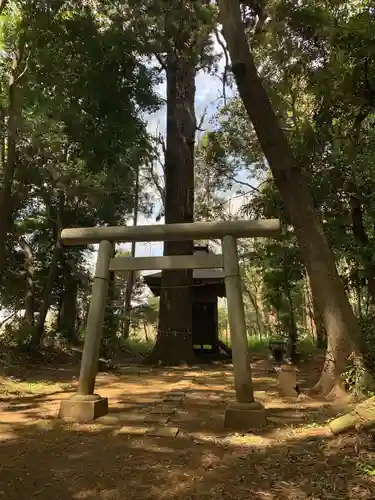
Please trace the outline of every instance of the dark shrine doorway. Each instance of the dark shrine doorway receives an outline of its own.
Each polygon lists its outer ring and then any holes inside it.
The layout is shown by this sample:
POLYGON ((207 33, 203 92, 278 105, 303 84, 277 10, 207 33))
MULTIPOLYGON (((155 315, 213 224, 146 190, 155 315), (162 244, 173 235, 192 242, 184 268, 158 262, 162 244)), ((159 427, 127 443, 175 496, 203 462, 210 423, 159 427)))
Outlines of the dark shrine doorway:
MULTIPOLYGON (((193 272, 193 300, 192 313, 193 319, 192 330, 192 341, 193 347, 197 354, 214 355, 220 354, 222 350, 227 356, 231 357, 231 349, 219 340, 218 321, 218 297, 225 297, 225 289, 223 273, 222 269, 195 269, 193 272)), ((160 296, 161 284, 161 272, 144 275, 144 280, 156 297, 160 296)), ((210 253, 208 246, 194 246, 194 253, 203 252, 210 253)))
POLYGON ((218 312, 217 311, 217 301, 213 302, 195 302, 193 305, 193 345, 194 349, 204 352, 211 353, 216 353, 219 349, 217 321, 218 312))

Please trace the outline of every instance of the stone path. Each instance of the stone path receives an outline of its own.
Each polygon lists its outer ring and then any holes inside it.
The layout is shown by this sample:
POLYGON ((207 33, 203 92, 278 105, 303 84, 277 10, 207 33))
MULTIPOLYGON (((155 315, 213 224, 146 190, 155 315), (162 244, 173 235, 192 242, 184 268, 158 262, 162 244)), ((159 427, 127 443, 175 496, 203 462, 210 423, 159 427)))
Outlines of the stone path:
POLYGON ((161 399, 147 403, 146 408, 141 408, 140 412, 129 413, 125 408, 123 412, 115 413, 111 413, 97 420, 98 423, 111 424, 117 425, 121 422, 127 423, 119 429, 118 434, 141 435, 147 435, 153 437, 170 437, 175 438, 179 432, 179 428, 174 421, 174 417, 177 410, 187 395, 191 387, 191 381, 187 382, 182 379, 177 385, 168 392, 167 391, 161 399))
MULTIPOLYGON (((206 427, 209 420, 213 432, 218 436, 224 431, 222 419, 226 405, 234 399, 233 389, 228 395, 228 387, 222 386, 223 372, 217 372, 217 384, 202 373, 193 375, 191 379, 180 377, 171 384, 165 392, 154 397, 139 397, 130 410, 125 403, 123 408, 116 407, 111 409, 111 397, 109 401, 110 409, 109 414, 98 419, 96 423, 119 427, 115 434, 134 436, 167 437, 175 438, 179 434, 189 435, 193 438, 206 427), (220 415, 212 416, 215 408, 216 415, 219 410, 220 415)), ((305 406, 309 406, 310 411, 314 412, 314 405, 321 406, 321 402, 307 401, 298 401, 294 398, 279 398, 277 393, 278 385, 277 380, 266 380, 269 391, 256 391, 256 399, 265 405, 267 412, 267 424, 272 427, 297 426, 302 424, 306 421, 305 406)))

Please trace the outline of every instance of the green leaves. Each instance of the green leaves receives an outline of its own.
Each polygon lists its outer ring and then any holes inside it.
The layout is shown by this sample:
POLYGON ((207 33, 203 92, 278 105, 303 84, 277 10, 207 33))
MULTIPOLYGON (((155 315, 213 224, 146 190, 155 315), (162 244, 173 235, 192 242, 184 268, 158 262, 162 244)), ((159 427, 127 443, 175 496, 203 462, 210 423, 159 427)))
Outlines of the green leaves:
MULTIPOLYGON (((6 104, 8 88, 7 73, 21 35, 25 37, 27 50, 23 62, 23 68, 27 68, 27 78, 22 83, 21 116, 17 141, 16 174, 12 192, 13 218, 12 236, 9 246, 10 257, 7 272, 7 286, 2 292, 3 303, 22 305, 25 293, 24 274, 19 272, 23 257, 18 248, 18 236, 22 235, 27 238, 34 256, 33 292, 37 309, 48 274, 54 245, 61 225, 66 226, 91 226, 99 224, 125 224, 133 206, 134 172, 150 156, 151 146, 143 119, 144 113, 157 109, 159 103, 152 86, 160 80, 159 75, 146 60, 147 53, 138 33, 120 17, 116 17, 105 2, 91 2, 84 7, 80 1, 43 0, 31 3, 9 2, 3 13, 2 39, 7 48, 1 60, 3 70, 0 101, 6 104), (58 214, 58 200, 63 192, 65 201, 62 211, 58 214), (16 9, 18 17, 10 18, 11 9, 16 9)), ((88 272, 83 248, 65 249, 59 261, 51 305, 59 301, 59 294, 63 293, 63 281, 67 262, 75 263, 70 271, 77 274, 88 272)), ((3 137, 0 150, 7 147, 3 137)))
POLYGON ((109 20, 106 26, 87 9, 61 13, 55 18, 39 41, 36 53, 35 69, 38 73, 38 77, 43 83, 43 93, 36 87, 35 98, 38 105, 46 108, 65 125, 66 132, 71 140, 80 144, 86 161, 95 170, 112 166, 127 149, 135 144, 145 147, 146 134, 144 125, 139 115, 139 110, 150 111, 156 108, 158 101, 151 88, 156 75, 139 60, 141 55, 137 51, 138 46, 131 31, 126 30, 120 22, 109 20))

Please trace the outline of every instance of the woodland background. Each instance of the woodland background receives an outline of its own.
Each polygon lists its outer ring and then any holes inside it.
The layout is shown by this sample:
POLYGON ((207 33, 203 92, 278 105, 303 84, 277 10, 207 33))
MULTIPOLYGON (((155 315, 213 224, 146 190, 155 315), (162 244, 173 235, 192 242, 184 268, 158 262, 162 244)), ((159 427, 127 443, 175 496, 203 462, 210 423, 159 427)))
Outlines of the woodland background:
MULTIPOLYGON (((239 7, 241 29, 256 65, 258 78, 269 96, 281 136, 272 135, 273 127, 260 133, 241 92, 241 75, 231 62, 233 42, 229 28, 219 23, 217 6, 210 1, 148 0, 141 3, 130 0, 94 1, 0 0, 0 300, 3 317, 0 342, 7 353, 11 346, 26 353, 42 351, 47 346, 81 346, 90 296, 95 248, 63 248, 59 236, 62 227, 131 224, 138 217, 165 223, 237 218, 281 218, 284 230, 280 239, 240 243, 240 250, 249 340, 251 344, 277 336, 329 352, 340 372, 345 369, 352 384, 362 378, 347 365, 349 348, 341 349, 342 343, 358 345, 368 370, 375 353, 374 307, 375 303, 375 168, 374 106, 375 102, 375 24, 373 3, 366 0, 336 1, 248 0, 239 7), (220 81, 220 95, 211 95, 206 111, 195 116, 196 75, 204 72, 204 81, 220 81), (285 190, 275 168, 284 168, 287 155, 294 161, 285 190), (327 242, 339 275, 339 286, 322 245, 317 234, 327 242), (166 129, 148 127, 156 113, 166 113, 166 129), (229 210, 227 200, 241 198, 240 210, 229 210), (264 148, 267 133, 272 152, 264 148), (292 180, 298 170, 298 183, 292 180)), ((127 289, 121 276, 112 280, 101 353, 107 357, 117 350, 134 348, 132 337, 152 343, 157 326, 161 331, 154 350, 156 358, 175 363, 168 331, 191 331, 191 274, 184 272, 163 273, 163 290, 160 302, 147 294, 140 278, 127 289), (173 304, 172 313, 167 313, 166 303, 173 304)), ((167 254, 192 252, 192 242, 164 245, 167 254)), ((253 114, 266 116, 267 101, 252 100, 253 114)), ((220 330, 226 338, 227 324, 225 304, 220 305, 220 330)))

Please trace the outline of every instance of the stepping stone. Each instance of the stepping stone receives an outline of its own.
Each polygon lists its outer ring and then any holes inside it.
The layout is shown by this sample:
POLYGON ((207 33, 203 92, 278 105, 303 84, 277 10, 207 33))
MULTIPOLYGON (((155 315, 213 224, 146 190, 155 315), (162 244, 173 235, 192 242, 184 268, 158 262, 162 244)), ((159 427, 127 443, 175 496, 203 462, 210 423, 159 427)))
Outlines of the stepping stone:
POLYGON ((269 421, 273 423, 285 425, 286 426, 290 424, 290 422, 288 422, 284 419, 286 418, 275 416, 267 416, 267 421, 269 421))
POLYGON ((179 401, 163 401, 162 403, 163 407, 171 409, 176 409, 180 406, 181 402, 179 401))
POLYGON ((144 422, 146 423, 150 423, 167 424, 169 420, 169 417, 167 416, 156 414, 149 414, 144 418, 144 422))
POLYGON ((148 405, 153 404, 157 401, 154 397, 142 396, 137 396, 135 399, 134 404, 137 405, 141 406, 142 405, 148 405))
POLYGON ((157 407, 151 410, 150 414, 173 415, 175 411, 175 408, 166 406, 161 406, 163 407, 157 407))
POLYGON ((123 426, 118 432, 117 434, 137 435, 144 435, 149 431, 149 427, 143 426, 123 426))
POLYGON ((102 423, 106 425, 114 425, 118 424, 122 422, 143 422, 145 414, 143 413, 130 413, 125 411, 120 413, 110 413, 104 416, 97 419, 97 422, 102 423))
POLYGON ((288 417, 279 415, 269 415, 271 416, 267 416, 267 421, 268 420, 274 423, 285 425, 299 424, 306 423, 304 417, 301 415, 297 416, 289 415, 288 417))
POLYGON ((175 438, 180 430, 176 427, 156 427, 147 432, 148 437, 149 436, 156 437, 170 437, 175 438))
POLYGON ((177 395, 177 396, 173 394, 168 394, 163 398, 163 402, 164 401, 181 402, 184 398, 184 396, 181 396, 177 395))

